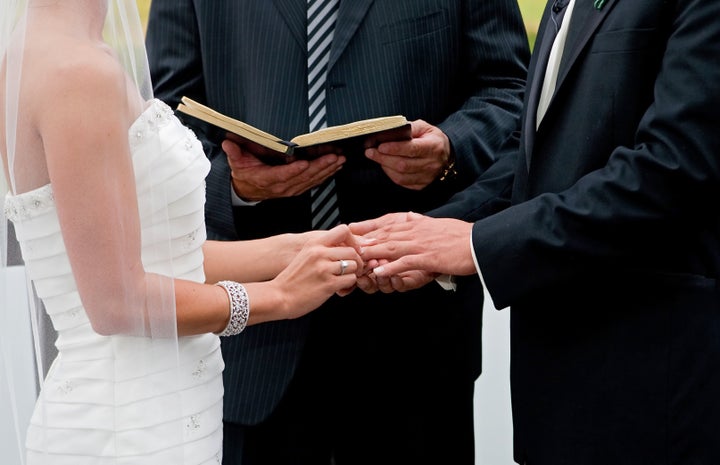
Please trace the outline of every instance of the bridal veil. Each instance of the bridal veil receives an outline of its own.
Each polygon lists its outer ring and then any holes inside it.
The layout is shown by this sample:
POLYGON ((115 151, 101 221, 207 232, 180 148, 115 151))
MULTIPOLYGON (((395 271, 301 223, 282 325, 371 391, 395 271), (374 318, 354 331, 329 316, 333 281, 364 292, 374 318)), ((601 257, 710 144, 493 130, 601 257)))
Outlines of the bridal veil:
MULTIPOLYGON (((143 231, 143 244, 153 244, 150 250, 143 250, 143 266, 154 257, 168 257, 165 251, 171 244, 167 196, 163 183, 153 183, 148 192, 142 192, 143 198, 150 199, 142 208, 122 202, 124 189, 135 189, 126 183, 127 179, 116 179, 108 172, 102 186, 111 194, 102 196, 105 214, 111 216, 119 231, 127 231, 128 240, 107 245, 107 238, 86 232, 85 259, 95 263, 95 277, 113 281, 116 285, 106 287, 124 295, 107 296, 108 300, 120 298, 125 300, 121 337, 114 340, 109 353, 96 354, 105 375, 115 382, 97 384, 90 396, 107 407, 106 422, 97 428, 112 432, 114 428, 121 428, 127 416, 143 417, 159 412, 182 411, 182 400, 179 394, 162 397, 162 405, 139 404, 135 411, 124 409, 121 418, 117 408, 128 393, 123 389, 131 389, 152 395, 158 377, 174 375, 168 368, 178 363, 178 352, 173 280, 159 275, 152 284, 141 289, 134 282, 133 266, 139 252, 131 236, 136 233, 127 222, 128 207, 151 219, 152 228, 143 231), (142 346, 142 356, 129 361, 122 353, 128 345, 142 346), (113 195, 118 199, 115 205, 106 202, 113 195)), ((125 110, 138 100, 151 101, 152 91, 144 45, 144 36, 135 0, 0 0, 0 101, 3 113, 0 117, 0 152, 3 156, 0 204, 8 191, 10 196, 24 194, 52 183, 52 175, 43 158, 29 156, 26 142, 32 137, 33 130, 26 100, 36 91, 32 88, 53 80, 54 76, 37 77, 37 59, 44 56, 51 58, 66 51, 47 48, 44 55, 30 50, 37 45, 34 34, 42 34, 35 22, 59 6, 69 8, 79 15, 94 15, 100 10, 105 16, 102 38, 127 73, 127 102, 118 102, 117 108, 106 108, 107 112, 125 110)), ((39 390, 43 383, 44 369, 50 361, 42 360, 42 306, 37 305, 38 287, 44 285, 41 279, 24 289, 17 287, 17 282, 30 282, 17 274, 23 267, 8 261, 8 242, 12 240, 6 215, 0 214, 0 381, 0 412, 9 412, 0 431, 15 450, 3 450, 3 463, 25 463, 23 450, 26 432, 30 421, 28 403, 34 403, 36 395, 51 396, 57 394, 48 389, 39 390), (21 352, 34 353, 35 359, 23 357, 21 352)), ((135 168, 135 176, 155 180, 155 172, 164 168, 148 163, 135 168)), ((78 283, 79 299, 86 303, 87 285, 74 266, 67 273, 78 283)), ((108 145, 97 148, 91 159, 118 155, 118 147, 108 145)), ((32 255, 37 252, 28 245, 21 250, 26 267, 32 266, 32 255)), ((35 411, 36 417, 51 424, 54 416, 35 411)), ((70 216, 82 223, 83 209, 79 206, 70 216)), ((180 428, 165 433, 178 436, 178 444, 183 433, 180 428)), ((46 112, 63 112, 63 108, 47 107, 46 112)), ((40 248, 45 247, 41 237, 33 243, 40 248)), ((88 199, 94 199, 98 192, 85 192, 88 199)), ((78 183, 82 185, 83 170, 78 169, 78 183)), ((181 456, 166 463, 182 464, 181 456)), ((73 121, 67 121, 67 131, 74 130, 73 121)), ((45 295, 52 295, 52 289, 43 289, 45 295)), ((73 389, 68 385, 52 389, 73 389)), ((128 124, 128 140, 133 137, 128 124)), ((112 334, 115 328, 105 328, 112 334)))

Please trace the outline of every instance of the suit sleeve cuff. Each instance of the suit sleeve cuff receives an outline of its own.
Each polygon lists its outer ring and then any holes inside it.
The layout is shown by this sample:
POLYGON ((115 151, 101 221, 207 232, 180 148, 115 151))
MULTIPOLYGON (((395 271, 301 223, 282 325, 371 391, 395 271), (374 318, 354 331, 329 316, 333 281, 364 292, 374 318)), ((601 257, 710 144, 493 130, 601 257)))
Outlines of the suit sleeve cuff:
POLYGON ((230 187, 231 197, 232 206, 252 206, 256 205, 261 202, 259 201, 248 201, 244 200, 237 195, 233 188, 231 183, 230 187))

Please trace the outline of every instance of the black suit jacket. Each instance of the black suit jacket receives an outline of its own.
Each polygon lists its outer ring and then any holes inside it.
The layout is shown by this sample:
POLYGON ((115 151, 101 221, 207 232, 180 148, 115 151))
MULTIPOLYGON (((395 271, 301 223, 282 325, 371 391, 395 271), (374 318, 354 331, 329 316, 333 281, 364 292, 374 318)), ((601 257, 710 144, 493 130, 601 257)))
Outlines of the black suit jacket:
MULTIPOLYGON (((349 161, 337 177, 341 221, 346 222, 370 218, 392 211, 424 211, 442 204, 454 192, 467 185, 494 160, 497 148, 518 125, 528 52, 527 39, 515 0, 355 0, 341 2, 329 66, 326 103, 328 126, 381 115, 404 114, 409 120, 421 118, 445 130, 453 146, 460 176, 450 183, 435 183, 421 191, 411 191, 393 184, 375 164, 360 157, 349 161)), ((286 139, 308 130, 306 78, 306 0, 206 1, 178 0, 152 0, 147 41, 156 95, 174 107, 183 94, 286 139)), ((335 318, 326 332, 337 333, 332 348, 337 366, 351 366, 358 361, 407 370, 408 384, 423 367, 423 358, 434 351, 438 374, 446 370, 472 380, 480 373, 480 301, 472 311, 460 306, 461 297, 444 292, 436 285, 405 295, 362 295, 361 291, 342 299, 332 299, 324 308, 335 318), (435 328, 427 328, 426 317, 436 321, 440 305, 451 308, 435 328)), ((319 318, 312 314, 306 318, 251 327, 239 337, 224 340, 226 396, 225 419, 250 424, 264 419, 276 405, 290 380, 307 334, 309 320, 319 318)), ((207 180, 207 226, 210 239, 250 239, 284 232, 310 230, 309 195, 266 201, 252 207, 231 208, 230 176, 226 158, 218 146, 223 137, 186 118, 204 142, 213 167, 207 180)))
MULTIPOLYGON (((576 0, 555 94, 537 132, 532 122, 536 108, 525 106, 520 151, 501 159, 478 182, 433 215, 460 217, 474 221, 473 244, 482 275, 498 309, 511 305, 511 381, 516 461, 525 464, 663 464, 720 464, 720 210, 716 206, 720 193, 720 134, 716 116, 720 103, 720 2, 687 0, 608 0, 599 11, 590 0, 576 0)), ((543 70, 535 69, 541 55, 550 51, 539 47, 531 60, 526 99, 537 89, 543 70)), ((546 12, 536 44, 542 43, 546 12)))

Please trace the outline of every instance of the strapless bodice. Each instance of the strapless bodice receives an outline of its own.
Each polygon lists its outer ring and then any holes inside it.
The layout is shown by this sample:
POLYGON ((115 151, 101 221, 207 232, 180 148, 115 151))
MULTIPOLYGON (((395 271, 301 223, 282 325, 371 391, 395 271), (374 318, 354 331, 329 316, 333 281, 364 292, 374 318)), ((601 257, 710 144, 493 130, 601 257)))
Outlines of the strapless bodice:
MULTIPOLYGON (((49 372, 28 433, 28 462, 60 464, 99 463, 125 456, 132 463, 165 463, 180 451, 186 464, 215 463, 221 454, 222 385, 221 374, 223 367, 218 337, 212 334, 179 338, 175 360, 162 360, 149 371, 144 363, 162 342, 141 337, 103 336, 94 332, 82 304, 62 236, 51 184, 17 195, 6 195, 5 214, 13 222, 28 274, 58 334, 56 344, 59 354, 49 372)), ((204 281, 202 245, 206 237, 204 220, 205 178, 209 170, 209 163, 195 134, 180 123, 168 106, 154 99, 128 131, 135 176, 141 231, 143 265, 146 271, 200 282, 204 281), (157 241, 159 228, 169 229, 170 240, 157 241), (158 208, 167 211, 165 218, 158 219, 158 208)))

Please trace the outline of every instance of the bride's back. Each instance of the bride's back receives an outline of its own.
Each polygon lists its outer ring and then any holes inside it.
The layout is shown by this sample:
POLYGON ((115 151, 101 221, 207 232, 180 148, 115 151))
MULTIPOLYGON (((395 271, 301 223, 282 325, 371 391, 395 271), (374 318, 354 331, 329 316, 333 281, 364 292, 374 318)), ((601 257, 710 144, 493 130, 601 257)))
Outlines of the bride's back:
MULTIPOLYGON (((59 352, 47 374, 26 432, 27 465, 125 463, 142 464, 173 463, 200 464, 217 463, 222 454, 222 361, 219 338, 210 332, 178 339, 173 277, 200 284, 205 280, 203 266, 205 177, 211 165, 194 133, 180 123, 170 107, 153 98, 146 103, 135 83, 150 82, 142 71, 123 66, 142 45, 139 33, 129 41, 107 39, 121 58, 103 41, 104 9, 109 4, 131 14, 134 0, 29 0, 26 24, 22 22, 9 51, 23 60, 2 64, 0 103, 9 112, 0 111, 0 151, 12 160, 13 192, 5 196, 3 210, 13 225, 33 292, 40 298, 57 334, 54 343, 59 352)), ((6 34, 0 34, 0 51, 8 44, 6 34)), ((8 308, 8 312, 25 313, 28 309, 8 308)), ((133 63, 142 68, 142 52, 133 63)), ((117 20, 132 20, 119 13, 117 20)))

